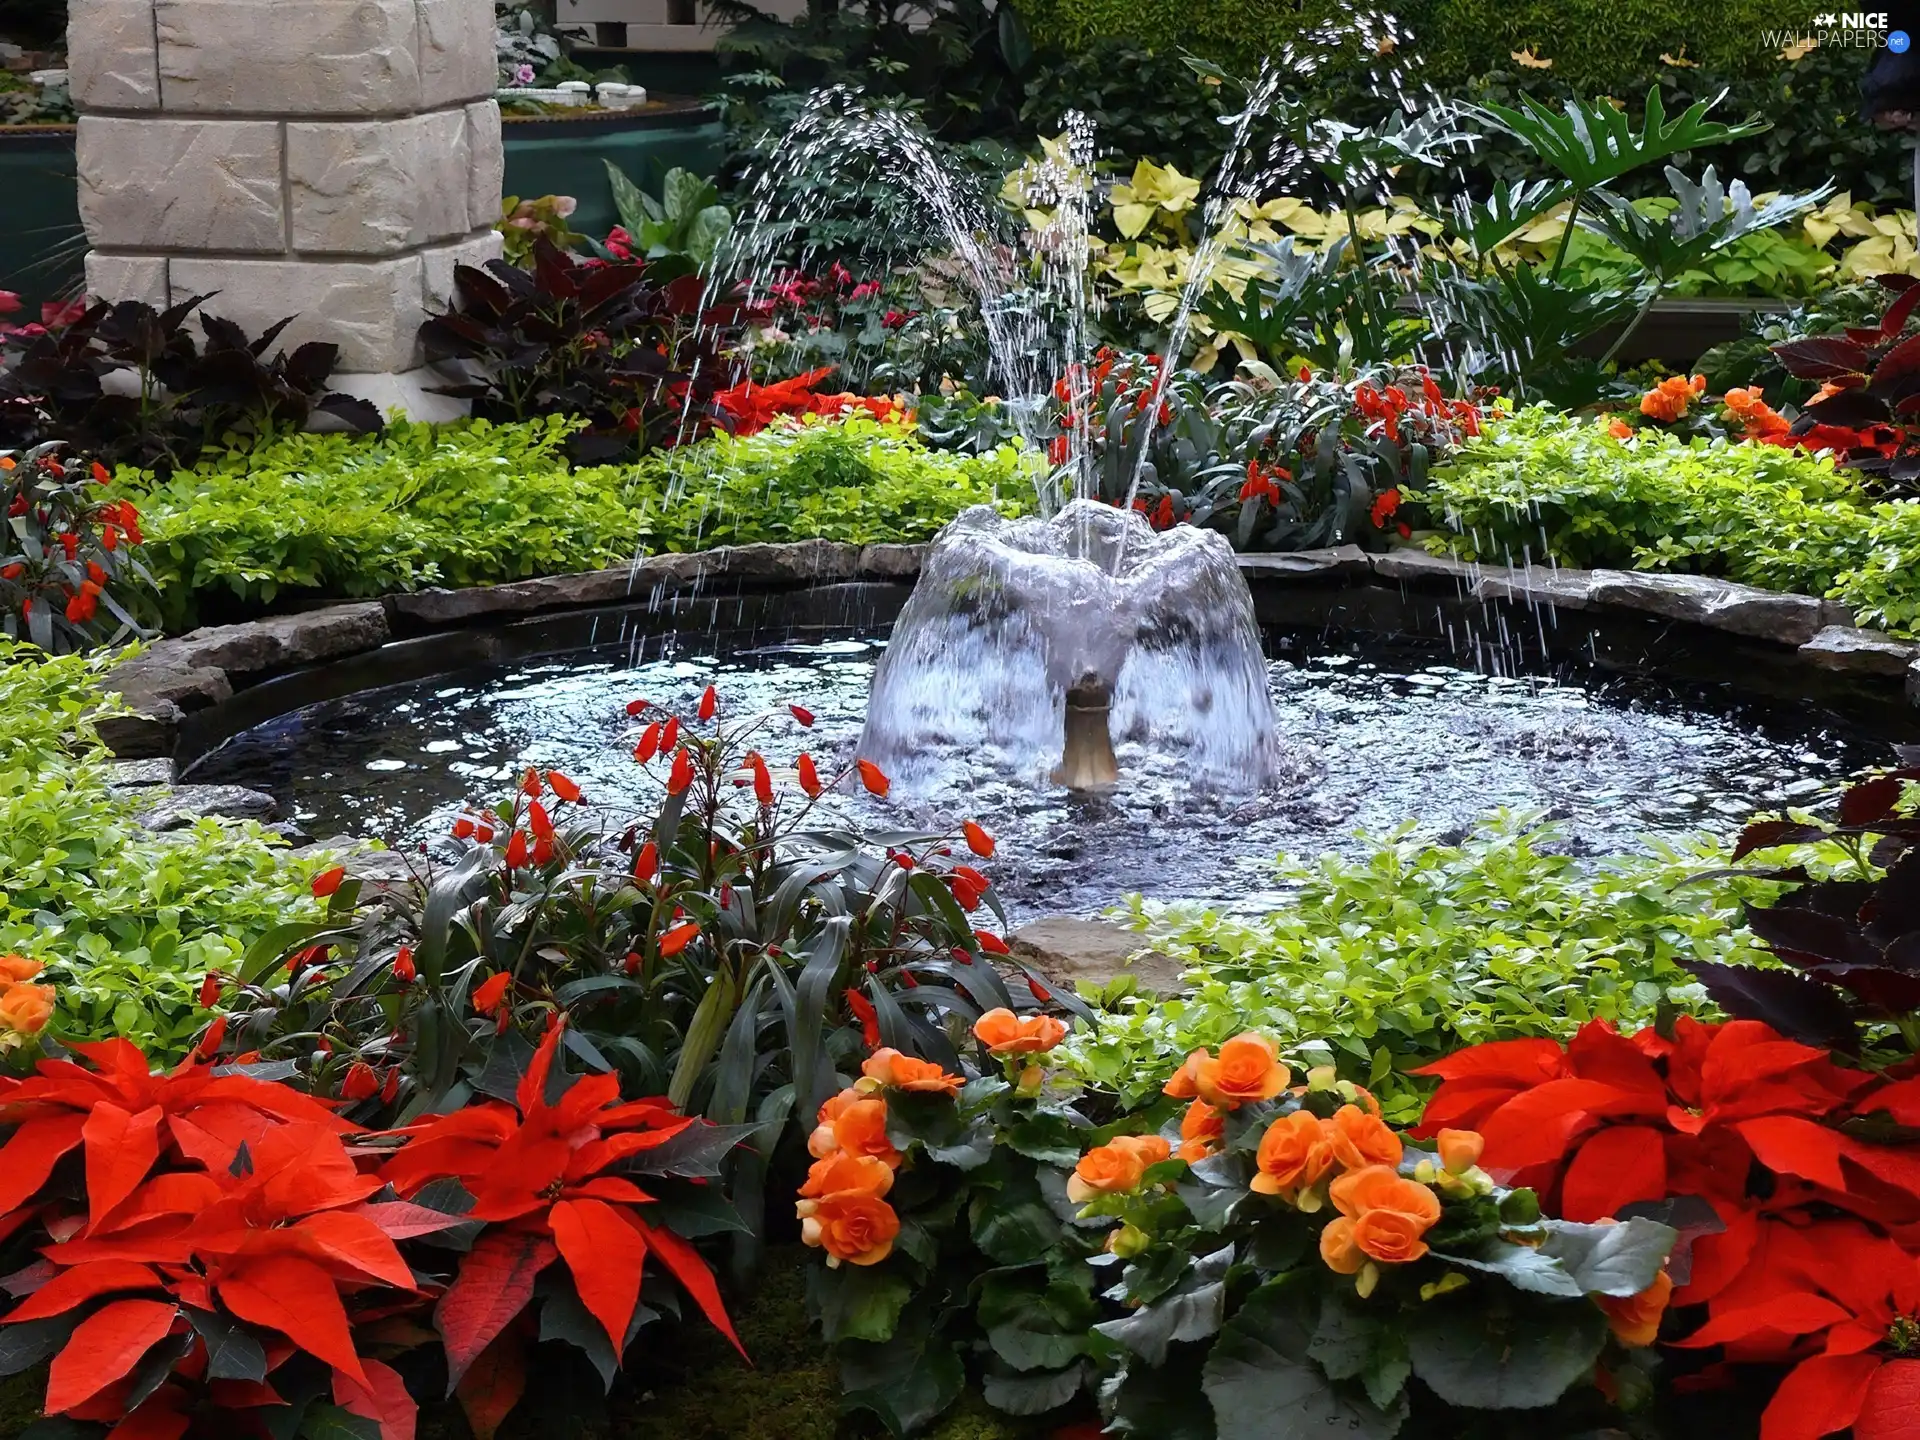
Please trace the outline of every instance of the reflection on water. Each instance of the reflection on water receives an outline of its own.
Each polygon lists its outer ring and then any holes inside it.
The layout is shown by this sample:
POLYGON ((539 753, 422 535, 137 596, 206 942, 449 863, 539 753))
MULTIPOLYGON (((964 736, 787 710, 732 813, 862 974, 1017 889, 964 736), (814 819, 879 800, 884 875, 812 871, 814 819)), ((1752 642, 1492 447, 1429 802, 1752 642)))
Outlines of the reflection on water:
MULTIPOLYGON (((833 799, 848 818, 890 828, 942 827, 975 817, 1001 837, 999 855, 989 866, 1016 921, 1046 912, 1093 912, 1132 891, 1255 907, 1272 899, 1271 856, 1352 848, 1355 828, 1384 829, 1410 818, 1441 835, 1500 805, 1579 813, 1575 841, 1586 854, 1629 850, 1641 835, 1732 829, 1754 810, 1805 799, 1854 769, 1885 759, 1883 748, 1805 711, 1791 716, 1708 710, 1646 685, 1577 675, 1490 677, 1384 649, 1343 647, 1268 668, 1282 751, 1280 778, 1255 797, 1195 789, 1172 758, 1116 732, 1123 782, 1113 795, 1093 800, 990 771, 976 754, 947 752, 882 801, 861 793, 833 799)), ((610 810, 650 802, 659 782, 630 757, 639 726, 624 710, 638 696, 691 714, 703 686, 715 679, 728 716, 781 708, 764 749, 776 767, 810 748, 823 768, 851 762, 883 640, 856 635, 819 643, 728 649, 724 636, 680 636, 671 653, 612 658, 593 654, 464 672, 312 706, 245 733, 195 767, 191 779, 269 788, 308 833, 435 841, 466 802, 497 798, 526 765, 565 770, 610 810), (817 725, 806 732, 783 714, 789 701, 811 708, 817 725)))

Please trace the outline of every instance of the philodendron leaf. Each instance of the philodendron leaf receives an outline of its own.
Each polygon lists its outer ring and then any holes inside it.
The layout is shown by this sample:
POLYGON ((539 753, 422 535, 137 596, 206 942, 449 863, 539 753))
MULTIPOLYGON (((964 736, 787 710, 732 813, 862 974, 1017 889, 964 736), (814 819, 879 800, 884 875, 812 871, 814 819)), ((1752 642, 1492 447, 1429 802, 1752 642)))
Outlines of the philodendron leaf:
POLYGON ((1385 1411, 1360 1394, 1350 1394, 1336 1384, 1310 1354, 1313 1333, 1303 1312, 1312 1308, 1311 1296, 1298 1285, 1283 1280, 1256 1290, 1222 1331, 1205 1364, 1203 1386, 1222 1436, 1261 1436, 1268 1440, 1314 1440, 1336 1434, 1356 1440, 1391 1440, 1406 1419, 1408 1403, 1403 1395, 1385 1411))
POLYGON ((1510 1303, 1493 1309, 1483 1293, 1470 1302, 1431 1301, 1406 1319, 1405 1334, 1414 1374, 1448 1404, 1475 1409, 1526 1409, 1552 1404, 1570 1387, 1590 1372, 1606 1341, 1608 1325, 1598 1306, 1517 1297, 1510 1303))

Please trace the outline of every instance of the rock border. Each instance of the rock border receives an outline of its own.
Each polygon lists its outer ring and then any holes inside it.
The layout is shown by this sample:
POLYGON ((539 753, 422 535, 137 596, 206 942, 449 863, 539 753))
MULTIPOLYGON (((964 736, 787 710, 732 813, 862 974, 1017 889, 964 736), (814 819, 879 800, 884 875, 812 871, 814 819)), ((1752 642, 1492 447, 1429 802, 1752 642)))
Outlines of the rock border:
MULTIPOLYGON (((207 628, 153 643, 107 676, 134 713, 102 724, 100 732, 117 755, 127 759, 173 758, 183 720, 263 682, 315 665, 367 654, 391 643, 533 617, 645 602, 707 589, 785 590, 848 582, 904 583, 917 577, 927 545, 806 541, 744 545, 649 557, 630 566, 456 590, 431 589, 207 628)), ((1920 645, 1855 625, 1850 611, 1836 602, 1693 575, 1499 566, 1465 562, 1408 547, 1373 554, 1351 545, 1289 554, 1239 556, 1241 571, 1255 584, 1389 587, 1546 609, 1624 614, 1762 642, 1821 672, 1875 681, 1904 676, 1907 699, 1920 705, 1920 645)))

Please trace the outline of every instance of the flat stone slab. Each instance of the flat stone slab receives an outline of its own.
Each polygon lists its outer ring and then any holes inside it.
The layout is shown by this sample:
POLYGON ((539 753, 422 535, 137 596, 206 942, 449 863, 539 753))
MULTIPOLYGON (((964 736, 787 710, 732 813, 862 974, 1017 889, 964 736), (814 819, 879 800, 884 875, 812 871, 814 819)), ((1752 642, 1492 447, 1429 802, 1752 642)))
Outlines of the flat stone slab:
POLYGON ((1483 601, 1504 601, 1556 608, 1583 610, 1591 607, 1592 575, 1586 570, 1526 569, 1488 569, 1474 586, 1474 597, 1483 601))
POLYGON ((1340 580, 1365 576, 1373 569, 1368 554, 1355 544, 1280 554, 1244 554, 1236 557, 1239 568, 1248 581, 1306 582, 1340 580))
POLYGON ((227 819, 269 820, 277 813, 278 805, 273 795, 239 786, 215 785, 186 785, 163 793, 139 816, 142 826, 151 831, 161 832, 185 828, 199 819, 211 816, 227 819))
POLYGON ((1598 607, 1636 611, 1798 648, 1808 643, 1822 628, 1841 622, 1837 607, 1819 598, 1773 591, 1702 576, 1597 570, 1591 573, 1590 599, 1598 607))
POLYGON ((863 547, 858 558, 858 568, 861 575, 868 578, 897 579, 916 578, 919 574, 930 546, 922 544, 876 543, 863 547))
POLYGON ((1398 548, 1368 557, 1372 571, 1382 579, 1406 585, 1428 585, 1449 584, 1461 590, 1470 590, 1486 572, 1488 567, 1411 548, 1398 548))
POLYGON ((1097 988, 1122 975, 1133 976, 1144 993, 1163 997, 1178 993, 1183 988, 1181 981, 1182 967, 1170 958, 1151 949, 1138 934, 1110 921, 1060 916, 1035 920, 1010 934, 1011 953, 1052 979, 1072 986, 1082 983, 1097 988))
MULTIPOLYGON (((388 597, 385 603, 394 619, 410 627, 433 628, 504 616, 643 601, 718 578, 751 581, 825 581, 853 579, 862 573, 863 547, 840 542, 809 540, 784 544, 758 543, 693 553, 671 553, 604 570, 458 590, 427 590, 388 597)), ((865 550, 907 550, 919 547, 871 546, 865 550)), ((911 573, 918 573, 919 560, 915 556, 911 573)))
POLYGON ((376 887, 390 887, 404 885, 412 879, 412 870, 407 856, 398 851, 381 848, 366 840, 354 837, 334 837, 305 845, 290 852, 292 859, 332 858, 346 869, 349 876, 376 887))
POLYGON ((1880 631, 1831 624, 1822 629, 1810 640, 1799 647, 1800 657, 1824 669, 1844 673, 1898 676, 1907 673, 1909 665, 1920 652, 1920 645, 1891 637, 1880 631))
POLYGON ((213 669, 240 676, 259 674, 353 654, 376 648, 391 638, 384 604, 377 601, 334 606, 234 625, 202 628, 178 639, 161 641, 149 647, 141 659, 147 666, 180 670, 213 669))
POLYGON ((112 761, 109 783, 110 789, 121 790, 146 789, 171 786, 173 782, 173 763, 165 759, 134 759, 112 761))

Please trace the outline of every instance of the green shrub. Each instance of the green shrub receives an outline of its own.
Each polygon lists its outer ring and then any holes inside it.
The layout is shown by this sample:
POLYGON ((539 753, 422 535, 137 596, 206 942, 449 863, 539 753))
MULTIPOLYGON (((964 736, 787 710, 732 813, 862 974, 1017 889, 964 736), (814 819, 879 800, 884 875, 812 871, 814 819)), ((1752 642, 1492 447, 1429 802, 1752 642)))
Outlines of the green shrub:
POLYGON ((1875 500, 1858 477, 1823 458, 1765 445, 1701 439, 1685 440, 1644 430, 1625 443, 1603 433, 1592 423, 1537 406, 1495 426, 1433 471, 1419 497, 1447 529, 1432 545, 1463 557, 1499 563, 1553 562, 1579 568, 1643 568, 1709 574, 1763 587, 1829 597, 1852 607, 1860 622, 1900 633, 1920 633, 1920 512, 1912 500, 1875 500))
MULTIPOLYGON (((1608 87, 1659 64, 1662 52, 1732 76, 1754 76, 1781 64, 1760 42, 1760 32, 1791 23, 1769 0, 1730 0, 1717 6, 1678 8, 1651 0, 1418 0, 1390 7, 1413 35, 1412 51, 1424 62, 1424 78, 1433 83, 1456 84, 1525 49, 1554 62, 1553 75, 1587 87, 1608 87)), ((1316 27, 1346 20, 1352 8, 1332 0, 1023 0, 1021 8, 1038 45, 1074 50, 1102 38, 1121 38, 1160 48, 1186 48, 1214 60, 1252 67, 1316 27)))
POLYGON ((563 451, 572 424, 557 418, 515 424, 393 425, 381 437, 297 435, 220 457, 161 483, 138 472, 117 482, 140 503, 149 536, 144 556, 158 579, 170 629, 193 625, 209 592, 258 610, 290 590, 323 597, 365 597, 435 586, 468 586, 613 566, 644 548, 677 550, 748 541, 825 537, 856 542, 925 539, 967 505, 995 501, 1017 505, 1033 490, 1022 460, 1011 446, 984 457, 932 453, 907 431, 862 416, 843 422, 814 421, 798 432, 781 426, 746 439, 725 436, 627 465, 572 469, 563 451))
POLYGON ((100 678, 109 660, 69 656, 49 660, 28 647, 0 639, 0 915, 0 951, 43 960, 58 1000, 51 1034, 68 1040, 123 1035, 157 1059, 179 1058, 208 1018, 195 997, 209 970, 233 970, 249 945, 276 925, 319 914, 306 887, 316 864, 290 861, 276 839, 256 825, 202 819, 188 831, 159 836, 140 827, 138 795, 110 788, 111 768, 92 727, 118 708, 102 694, 100 678))
POLYGON ((856 543, 926 541, 963 508, 992 503, 1013 514, 1032 501, 1035 463, 1010 445, 978 457, 930 451, 910 430, 857 414, 842 421, 811 419, 800 425, 776 425, 748 437, 718 436, 700 445, 647 457, 625 475, 624 493, 651 550, 688 551, 724 544, 825 538, 856 543))
POLYGON ((1564 1035, 1595 1016, 1629 1027, 1650 1022, 1665 1003, 1698 1008, 1704 994, 1677 965, 1677 959, 1751 956, 1752 944, 1739 924, 1739 898, 1730 882, 1679 883, 1724 861, 1720 848, 1707 840, 1587 866, 1555 850, 1565 835, 1534 817, 1500 812, 1453 846, 1428 843, 1406 826, 1378 839, 1360 862, 1327 855, 1309 865, 1282 860, 1281 876, 1293 895, 1287 908, 1251 921, 1179 905, 1152 912, 1136 896, 1133 921, 1157 949, 1190 967, 1191 994, 1162 1002, 1123 998, 1095 1034, 1076 1033, 1065 1047, 1078 1073, 1136 1103, 1157 1090, 1190 1051, 1256 1028, 1287 1049, 1325 1044, 1345 1077, 1375 1088, 1392 1119, 1417 1116, 1423 1087, 1404 1073, 1463 1045, 1527 1035, 1564 1035))
POLYGON ((147 558, 161 584, 171 625, 189 623, 202 591, 223 591, 253 606, 268 604, 283 590, 315 591, 332 596, 369 596, 433 585, 469 585, 606 565, 634 551, 630 516, 603 482, 569 468, 562 451, 572 423, 551 419, 510 426, 396 424, 380 437, 292 434, 252 450, 229 452, 159 483, 144 475, 129 483, 148 523, 147 558))

